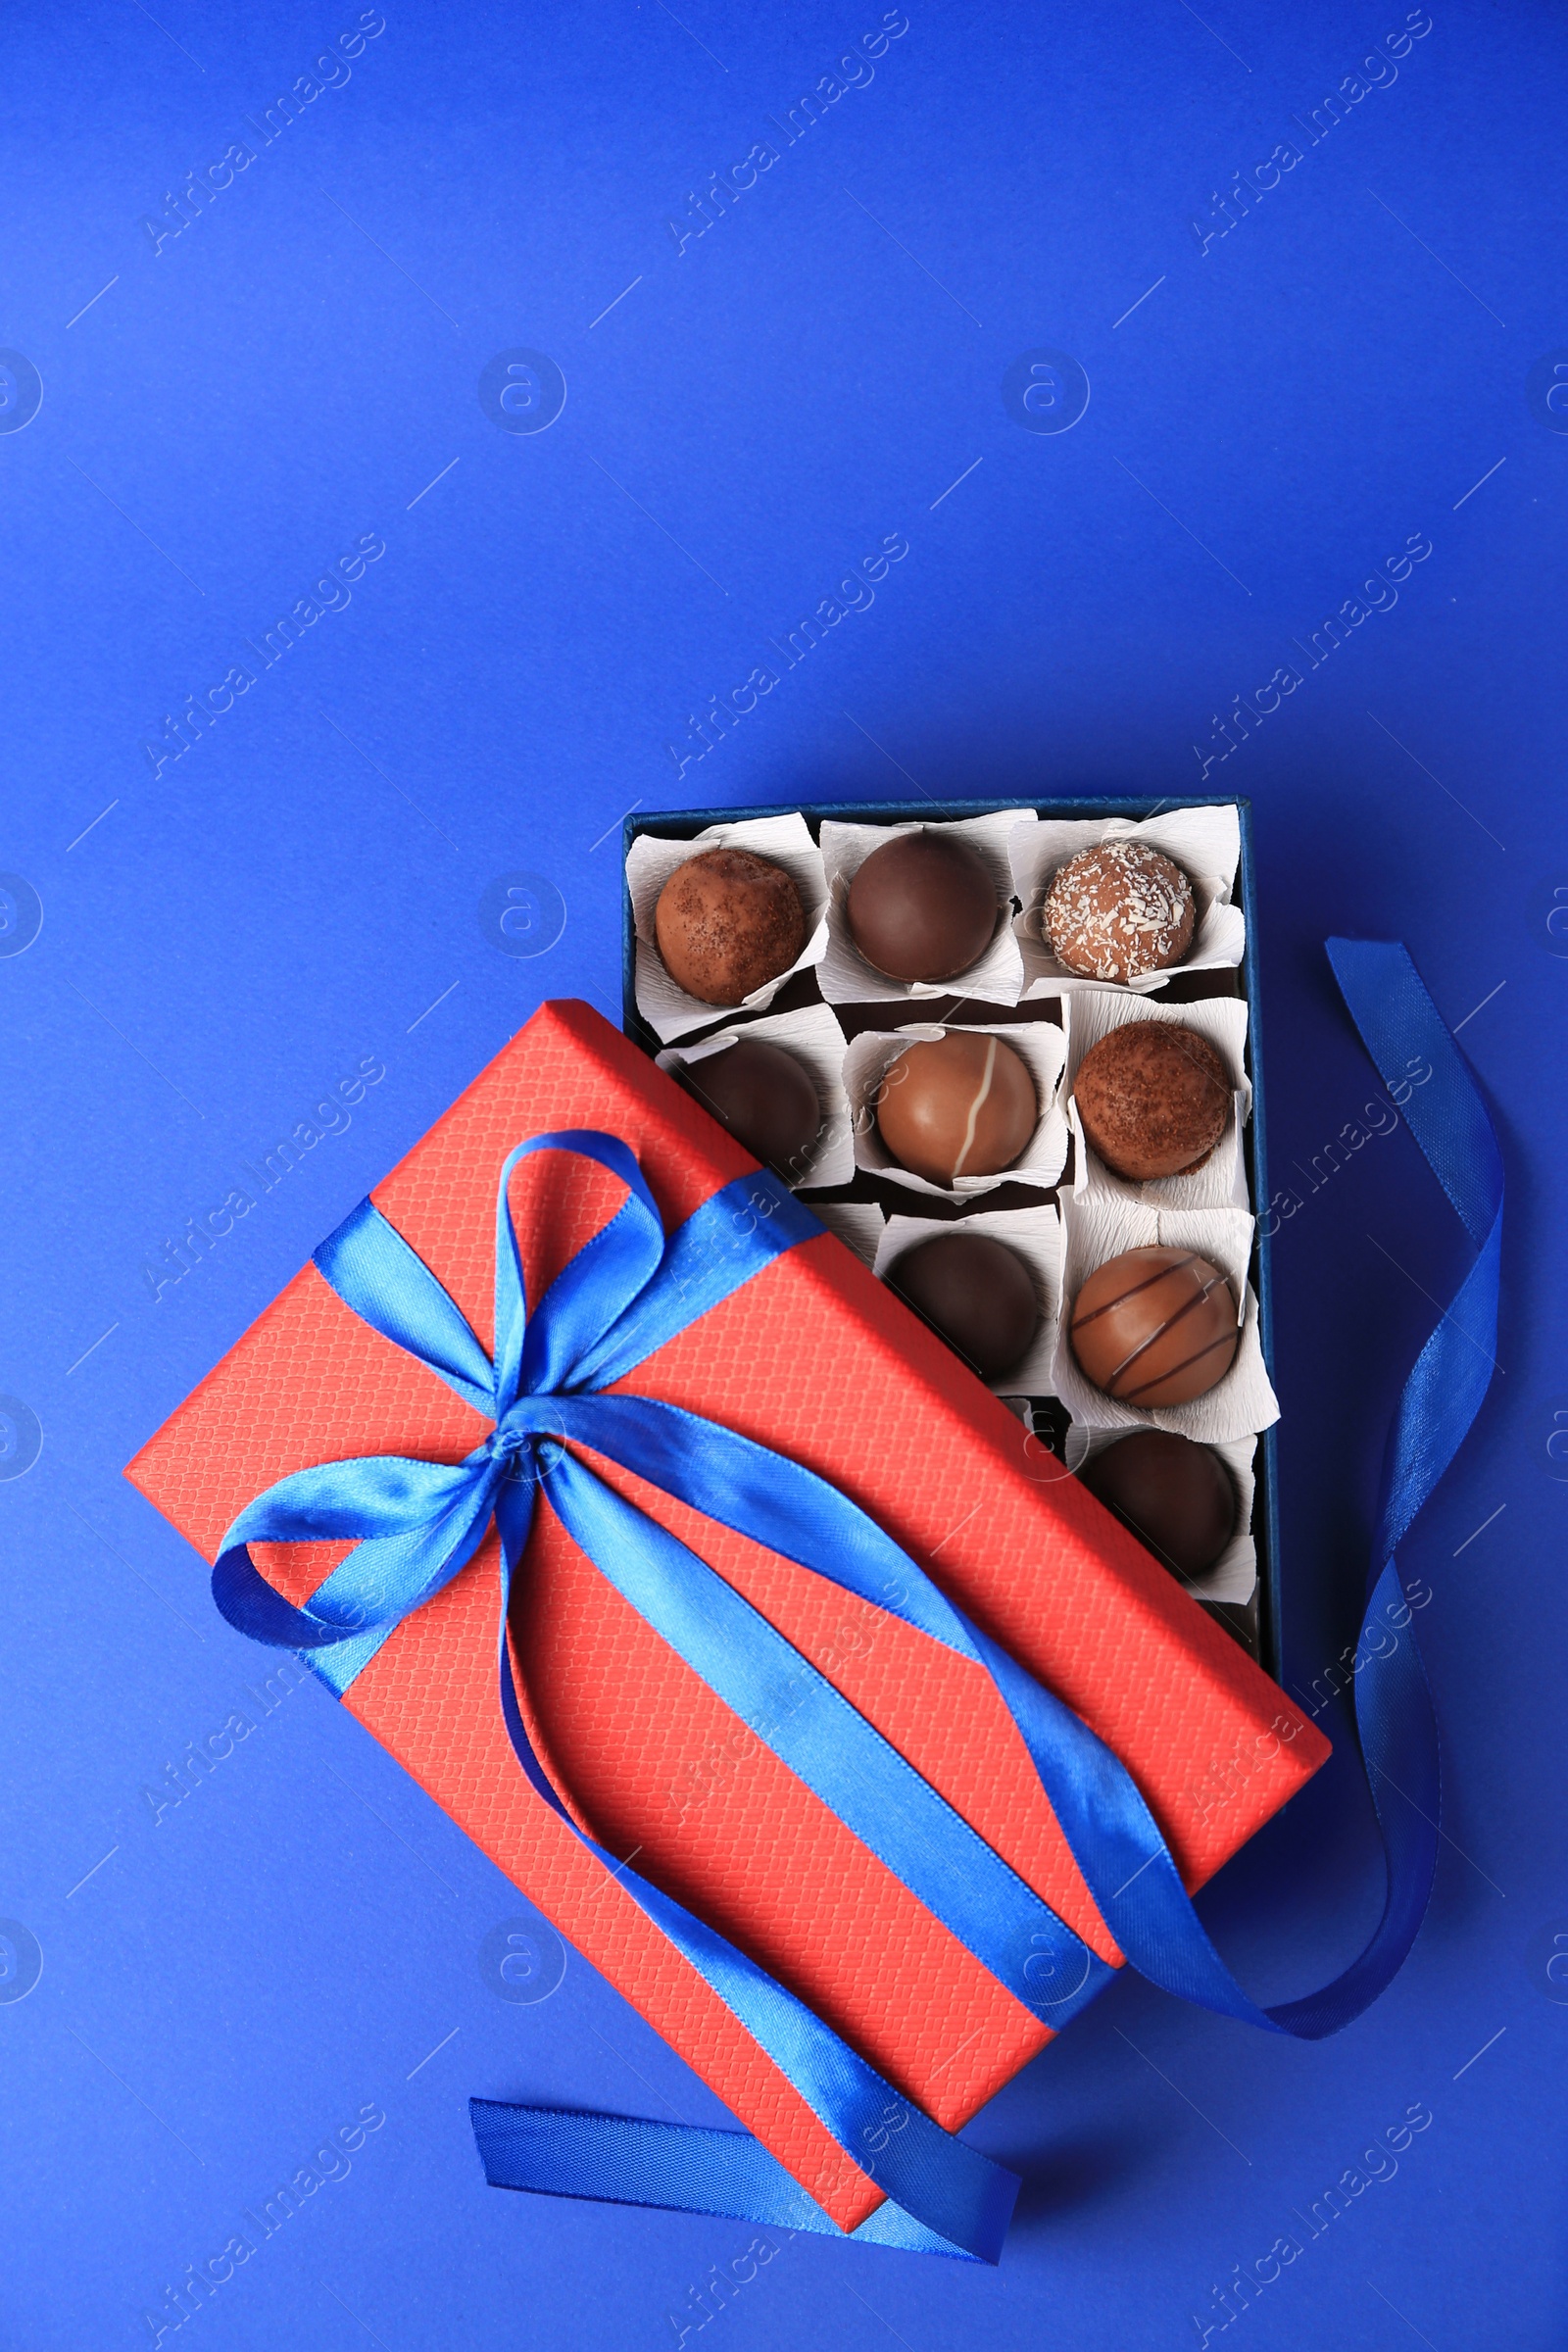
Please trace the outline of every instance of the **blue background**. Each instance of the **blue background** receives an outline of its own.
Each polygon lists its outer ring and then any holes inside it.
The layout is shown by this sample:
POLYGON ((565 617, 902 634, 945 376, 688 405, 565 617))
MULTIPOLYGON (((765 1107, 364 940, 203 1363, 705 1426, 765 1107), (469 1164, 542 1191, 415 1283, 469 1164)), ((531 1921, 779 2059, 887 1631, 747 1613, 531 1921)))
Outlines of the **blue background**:
MULTIPOLYGON (((716 2102, 575 1955, 549 1999, 507 2001, 483 1941, 528 1907, 318 1688, 290 1693, 186 1800, 155 1820, 141 1789, 248 1700, 259 1658, 215 1617, 198 1558, 120 1479, 122 1462, 548 992, 618 1008, 618 822, 628 808, 838 798, 1198 792, 1215 714, 1294 662, 1303 681, 1206 779, 1255 803, 1273 1181, 1302 1197, 1275 1246, 1289 1679, 1305 1689, 1353 1635, 1385 1420, 1465 1245, 1402 1127, 1312 1189, 1305 1170, 1373 1091, 1320 947, 1329 931, 1403 937, 1490 1094, 1510 1170, 1500 1367, 1479 1424, 1402 1558, 1434 1593, 1418 1620, 1445 1738, 1447 1835, 1428 1928, 1395 1988, 1335 2043, 1292 2047, 1119 1984, 972 2127, 1029 2181, 999 2272, 796 2238, 707 2324, 708 2343, 1179 2347, 1234 2264, 1250 2265, 1414 2101, 1432 2125, 1233 2325, 1252 2347, 1555 2346, 1563 2328, 1563 2074, 1568 2018, 1544 1970, 1564 1894, 1561 1541, 1568 1492, 1547 1449, 1563 1370, 1562 952, 1547 919, 1568 869, 1562 779, 1565 418, 1526 393, 1532 366, 1568 342, 1562 296, 1561 12, 1434 0, 1432 30, 1315 145, 1297 126, 1405 12, 1237 1, 984 12, 911 0, 907 32, 683 251, 665 221, 756 145, 881 12, 692 0, 523 11, 387 0, 384 30, 268 145, 247 124, 359 19, 357 8, 14 4, 0 35, 11 147, 0 337, 42 375, 42 409, 0 442, 6 691, 0 862, 42 902, 42 931, 0 964, 0 1382, 42 1425, 36 1464, 0 1488, 2 1912, 37 1938, 42 1978, 0 2009, 0 2345, 23 2352, 153 2341, 143 2316, 367 2102, 386 2123, 209 2301, 199 2326, 214 2346, 673 2345, 710 2267, 744 2253, 747 2228, 486 2190, 466 2122, 469 2091, 715 2120, 716 2102), (141 1270, 366 1054, 386 1068, 353 1115, 156 1303, 141 1270), (889 532, 910 554, 730 735, 680 776, 666 747, 889 532), (1025 432, 1002 403, 1004 370, 1039 346, 1071 354, 1093 390, 1071 432, 1025 432), (567 401, 548 432, 504 432, 475 390, 487 361, 519 346, 554 359, 567 401), (564 932, 530 959, 479 919, 489 885, 522 868, 561 892, 564 932), (365 533, 386 554, 270 668, 246 652, 365 533), (1433 554, 1315 669, 1292 651, 1414 534, 1433 554), (141 220, 240 139, 255 161, 157 251, 141 220), (256 683, 157 774, 141 746, 238 662, 256 683), (1201 251, 1211 194, 1293 139, 1302 158, 1201 251)), ((1340 1714, 1336 1762, 1215 1884, 1203 1911, 1254 1989, 1273 1998, 1332 1974, 1376 1917, 1381 1864, 1340 1714)))

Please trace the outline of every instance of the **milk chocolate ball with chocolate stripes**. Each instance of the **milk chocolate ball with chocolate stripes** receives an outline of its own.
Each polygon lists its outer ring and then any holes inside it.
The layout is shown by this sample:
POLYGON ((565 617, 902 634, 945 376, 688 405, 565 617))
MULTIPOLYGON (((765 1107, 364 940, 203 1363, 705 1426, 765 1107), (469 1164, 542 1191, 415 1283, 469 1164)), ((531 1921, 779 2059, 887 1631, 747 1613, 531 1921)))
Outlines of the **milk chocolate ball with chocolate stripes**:
POLYGON ((1239 1497, 1223 1460, 1212 1448, 1157 1428, 1131 1432, 1085 1462, 1078 1474, 1081 1481, 1172 1574, 1186 1581, 1211 1570, 1230 1544, 1236 1524, 1239 1497))
POLYGON ((876 1095, 874 1108, 881 1137, 895 1162, 934 1184, 949 1188, 957 1177, 996 1174, 1016 1161, 1038 1123, 1039 1109, 1032 1075, 1019 1054, 996 1036, 958 1029, 937 1040, 912 1045, 889 1066, 876 1095))
POLYGON ((985 860, 968 841, 948 831, 926 828, 898 836, 872 852, 856 872, 848 894, 845 915, 857 948, 875 970, 898 980, 930 982, 957 976, 981 959, 996 930, 1001 902, 998 886, 985 860))
POLYGON ((898 1259, 886 1275, 890 1286, 985 1380, 1001 1378, 1017 1365, 1034 1340, 1040 1321, 1039 1304, 1030 1271, 1015 1252, 991 1236, 967 1233, 960 1226, 916 1245, 898 1259))
POLYGON ((1117 1401, 1143 1409, 1185 1404, 1205 1394, 1224 1377, 1235 1357, 1240 1338, 1236 1298, 1224 1274, 1196 1252, 1167 1246, 1149 1246, 1125 1251, 1099 1267, 1080 1288, 1071 1310, 1068 1340, 1084 1377, 1117 1401))
POLYGON ((702 1002, 734 1007, 766 983, 790 970, 807 941, 806 913, 794 879, 781 865, 744 850, 720 848, 699 854, 679 866, 665 883, 656 906, 655 928, 660 956, 677 985, 702 1002))
POLYGON ((1043 929, 1057 961, 1073 975, 1125 984, 1179 962, 1192 945, 1197 906, 1191 878, 1179 865, 1144 841, 1122 839, 1104 841, 1076 854, 1057 870, 1043 902, 1043 929))
POLYGON ((823 1122, 820 1102, 812 1080, 798 1057, 767 1040, 748 1036, 719 1053, 684 1065, 679 1073, 688 1090, 759 1160, 798 1182, 823 1122))

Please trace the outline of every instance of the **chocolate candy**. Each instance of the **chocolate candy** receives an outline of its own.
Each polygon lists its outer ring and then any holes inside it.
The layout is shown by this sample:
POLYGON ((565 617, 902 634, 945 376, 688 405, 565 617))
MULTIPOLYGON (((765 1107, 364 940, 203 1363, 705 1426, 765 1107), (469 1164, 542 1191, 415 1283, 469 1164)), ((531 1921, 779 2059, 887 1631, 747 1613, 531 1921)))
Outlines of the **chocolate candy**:
POLYGON ((1028 1143, 1040 1116, 1033 1079, 1019 1054, 995 1036, 957 1029, 936 1041, 913 1044, 890 1065, 877 1092, 873 1108, 883 1141, 896 1163, 939 1186, 951 1186, 957 1177, 994 1174, 1013 1163, 1028 1143))
POLYGON ((793 966, 807 940, 806 914, 794 881, 784 867, 745 850, 721 848, 701 853, 677 868, 663 887, 656 907, 655 929, 660 955, 675 983, 704 1003, 732 1007, 793 966))
POLYGON ((1233 1083, 1212 1044, 1192 1029, 1173 1023, 1139 1021, 1113 1027, 1083 1058, 1074 1081, 1074 1098, 1086 1140, 1108 1168, 1125 1179, 1142 1182, 1194 1171, 1203 1163, 1221 1138, 1232 1106, 1233 1083))
POLYGON ((1085 1462, 1078 1474, 1083 1484, 1123 1522, 1171 1573, 1187 1581, 1200 1576, 1215 1565, 1235 1534, 1238 1497, 1225 1464, 1213 1450, 1174 1433, 1152 1429, 1133 1432, 1085 1462))
POLYGON ((680 1074, 688 1089, 748 1152, 790 1178, 799 1179, 822 1124, 821 1106, 814 1084, 797 1057, 769 1041, 749 1036, 718 1053, 682 1066, 680 1074))
POLYGON ((1058 869, 1044 900, 1043 926, 1054 956, 1068 973, 1121 983, 1164 969, 1184 957, 1191 944, 1197 915, 1192 881, 1181 867, 1143 841, 1106 840, 1077 854, 1058 869))
POLYGON ((1099 1267, 1080 1288, 1072 1308, 1068 1334, 1072 1351, 1085 1378, 1118 1401, 1142 1409, 1188 1403, 1212 1389, 1231 1367, 1240 1340, 1236 1298, 1225 1276, 1196 1252, 1168 1246, 1150 1246, 1127 1250, 1099 1267))
POLYGON ((897 836, 870 854, 858 870, 849 889, 846 911, 850 931, 859 952, 878 972, 902 981, 935 981, 959 975, 983 956, 995 933, 1000 906, 998 888, 984 859, 967 841, 947 831, 925 829, 897 836))
POLYGON ((887 1281, 984 1380, 998 1379, 1017 1365, 1034 1339, 1040 1323, 1039 1304, 1030 1273, 1018 1254, 992 1237, 957 1230, 933 1237, 905 1252, 888 1272, 887 1281))

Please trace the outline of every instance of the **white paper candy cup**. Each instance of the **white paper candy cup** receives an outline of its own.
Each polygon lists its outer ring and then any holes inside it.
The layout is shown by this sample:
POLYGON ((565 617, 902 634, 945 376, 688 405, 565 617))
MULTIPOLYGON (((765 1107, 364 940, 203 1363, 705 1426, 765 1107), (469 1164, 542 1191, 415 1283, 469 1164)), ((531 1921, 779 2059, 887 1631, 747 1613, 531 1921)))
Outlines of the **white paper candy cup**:
POLYGON ((1015 1210, 978 1211, 951 1221, 895 1214, 885 1223, 873 1269, 884 1280, 902 1257, 920 1244, 942 1235, 986 1235, 1010 1249, 1025 1264, 1033 1281, 1041 1315, 1040 1329, 1022 1360, 1001 1377, 986 1382, 996 1396, 1044 1395, 1050 1391, 1059 1307, 1060 1254, 1059 1223, 1054 1205, 1045 1203, 1015 1210))
POLYGON ((656 1057, 660 1067, 667 1070, 693 1067, 744 1038, 760 1039, 789 1051, 807 1071, 816 1090, 822 1113, 822 1127, 800 1171, 789 1176, 792 1189, 849 1183, 856 1167, 849 1104, 841 1079, 845 1040, 835 1017, 825 1004, 815 1004, 729 1027, 689 1047, 667 1048, 656 1057))
POLYGON ((711 826, 691 840, 669 840, 646 833, 635 838, 626 860, 626 881, 632 904, 636 938, 635 996, 639 1012, 664 1044, 728 1016, 765 1009, 790 973, 819 964, 827 948, 827 885, 820 855, 802 816, 795 814, 711 826), (806 915, 808 941, 791 968, 747 997, 738 1008, 706 1004, 675 984, 656 947, 655 913, 662 891, 676 869, 703 852, 717 848, 747 850, 783 867, 795 881, 806 915))
POLYGON ((1070 1188, 1060 1194, 1063 1246, 1062 1306, 1051 1387, 1075 1420, 1093 1428, 1160 1427, 1207 1444, 1224 1445, 1261 1432, 1279 1419, 1279 1409, 1263 1361, 1259 1340, 1257 1300, 1247 1280, 1253 1229, 1252 1217, 1232 1207, 1159 1211, 1110 1195, 1081 1196, 1070 1188), (1068 1333, 1072 1303, 1086 1280, 1099 1267, 1129 1249, 1162 1244, 1199 1252, 1226 1275, 1242 1307, 1240 1346, 1231 1366, 1214 1388, 1188 1403, 1141 1410, 1118 1402, 1087 1381, 1073 1357, 1068 1333))
POLYGON ((1064 998, 1067 1044, 1063 1095, 1076 1147, 1075 1189, 1081 1197, 1108 1195, 1155 1208, 1249 1206, 1246 1167, 1241 1146, 1242 1130, 1250 1112, 1251 1089, 1244 1065, 1249 1007, 1241 998, 1219 998, 1171 1006, 1124 989, 1083 988, 1064 998), (1193 1173, 1140 1183, 1116 1175, 1100 1159, 1086 1140, 1072 1096, 1079 1066, 1090 1050, 1115 1028, 1136 1021, 1187 1027, 1213 1045, 1234 1080, 1233 1108, 1224 1133, 1208 1159, 1193 1173))
POLYGON ((1014 826, 1009 842, 1013 886, 1023 907, 1012 925, 1025 965, 1024 1001, 1090 988, 1115 988, 1121 984, 1067 973, 1055 958, 1043 926, 1043 903, 1052 877, 1073 855, 1100 842, 1128 840, 1145 842, 1179 863, 1192 879, 1197 903, 1194 941, 1181 963, 1125 984, 1128 991, 1144 996, 1164 986, 1173 972, 1235 967, 1241 963, 1247 939, 1242 909, 1231 902, 1240 858, 1240 821, 1234 805, 1175 810, 1135 822, 1122 818, 1095 820, 1026 819, 1014 826))
POLYGON ((851 1110, 857 1167, 885 1176, 915 1192, 951 1200, 967 1200, 1005 1182, 1023 1182, 1047 1190, 1054 1186, 1065 1162, 1068 1129, 1057 1098, 1065 1052, 1065 1034, 1054 1023, 1030 1021, 1006 1025, 964 1025, 959 1034, 998 1037, 1017 1052, 1031 1072, 1041 1112, 1033 1134, 1018 1159, 1005 1170, 988 1176, 960 1176, 952 1188, 941 1187, 894 1162, 881 1138, 874 1115, 875 1096, 887 1071, 911 1043, 938 1040, 950 1032, 940 1025, 913 1024, 893 1032, 865 1032, 851 1042, 844 1055, 843 1080, 851 1110))
POLYGON ((1015 810, 922 825, 918 820, 883 825, 848 824, 825 819, 821 828, 821 849, 830 896, 828 947, 819 971, 820 992, 829 1003, 882 1002, 957 996, 1009 1005, 1017 1003, 1025 979, 1024 960, 1008 912, 1014 890, 1008 843, 1020 820, 1015 810), (999 921, 986 954, 963 974, 943 981, 906 983, 878 972, 859 955, 850 932, 846 909, 849 887, 859 867, 872 853, 899 836, 923 830, 953 834, 975 848, 992 872, 998 894, 999 921))

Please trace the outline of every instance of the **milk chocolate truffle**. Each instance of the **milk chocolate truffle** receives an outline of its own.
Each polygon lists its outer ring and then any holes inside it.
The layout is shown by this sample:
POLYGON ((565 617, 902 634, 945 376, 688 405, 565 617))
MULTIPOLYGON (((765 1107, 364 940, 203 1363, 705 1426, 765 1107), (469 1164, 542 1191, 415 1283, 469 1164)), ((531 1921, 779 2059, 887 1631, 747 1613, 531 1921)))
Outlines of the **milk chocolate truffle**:
POLYGON ((995 1036, 957 1028, 936 1041, 913 1044, 888 1067, 873 1103, 882 1140, 897 1164, 939 1186, 950 1186, 958 1177, 992 1175, 1009 1166, 1025 1149, 1040 1116, 1029 1067, 1014 1050, 995 1036))
POLYGON ((935 981, 959 975, 982 957, 995 933, 1000 906, 998 888, 984 859, 969 842, 945 830, 924 829, 897 836, 870 854, 858 870, 849 889, 846 910, 850 931, 859 952, 877 971, 900 981, 935 981))
POLYGON ((1041 1316, 1031 1275, 1019 1255, 992 1237, 956 1230, 920 1243, 898 1259, 887 1275, 889 1283, 984 1380, 1000 1378, 1018 1363, 1035 1338, 1041 1316))
POLYGON ((1078 853, 1057 870, 1044 901, 1043 927, 1056 960, 1073 975, 1122 983, 1161 970, 1181 960, 1191 945, 1197 915, 1192 880, 1180 866, 1143 841, 1107 840, 1078 853))
POLYGON ((1216 1564, 1235 1533, 1238 1497, 1225 1464, 1213 1449, 1173 1433, 1140 1429, 1086 1461, 1078 1473, 1082 1482, 1170 1572, 1185 1581, 1201 1576, 1216 1564))
POLYGON ((664 885, 657 905, 655 926, 659 950, 667 970, 679 986, 703 1002, 725 1006, 738 1005, 753 992, 792 968, 807 940, 806 915, 795 882, 783 867, 743 849, 719 848, 699 854, 677 868, 664 885))
POLYGON ((688 1089, 748 1152, 788 1177, 799 1178, 820 1129, 823 1116, 812 1079, 795 1055, 766 1040, 745 1037, 721 1052, 685 1065, 680 1073, 688 1089))
POLYGON ((1146 1246, 1123 1252, 1098 1268, 1081 1287, 1072 1307, 1069 1330, 1071 1349, 1085 1377, 1117 1401, 1142 1409, 1188 1403, 1216 1386, 1233 1362, 1240 1340, 1236 1298, 1225 1276, 1198 1253, 1168 1246, 1146 1246))
POLYGON ((1194 1030, 1178 1024, 1139 1020, 1114 1027, 1082 1058, 1074 1084, 1074 1097, 1086 1140, 1108 1168, 1125 1179, 1142 1182, 1194 1171, 1206 1160, 1223 1134, 1232 1103, 1232 1084, 1221 1057, 1209 1042, 1194 1030))

